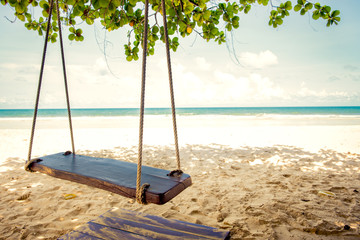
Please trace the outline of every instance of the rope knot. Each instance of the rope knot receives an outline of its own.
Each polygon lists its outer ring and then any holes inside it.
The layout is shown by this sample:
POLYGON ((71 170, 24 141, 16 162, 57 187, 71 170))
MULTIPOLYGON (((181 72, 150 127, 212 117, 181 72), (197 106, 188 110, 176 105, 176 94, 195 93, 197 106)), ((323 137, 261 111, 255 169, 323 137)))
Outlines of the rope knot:
POLYGON ((138 203, 143 204, 147 204, 146 197, 146 192, 147 190, 150 186, 150 184, 146 183, 144 183, 140 188, 138 192, 137 193, 136 199, 138 203))
POLYGON ((31 160, 26 162, 24 167, 26 171, 31 172, 35 172, 30 168, 30 164, 31 165, 35 162, 39 162, 43 160, 39 159, 33 159, 31 160))
POLYGON ((179 169, 175 170, 174 170, 167 174, 167 176, 174 177, 180 177, 183 173, 183 171, 179 169))
POLYGON ((67 156, 71 154, 73 153, 71 151, 67 151, 62 155, 67 156))

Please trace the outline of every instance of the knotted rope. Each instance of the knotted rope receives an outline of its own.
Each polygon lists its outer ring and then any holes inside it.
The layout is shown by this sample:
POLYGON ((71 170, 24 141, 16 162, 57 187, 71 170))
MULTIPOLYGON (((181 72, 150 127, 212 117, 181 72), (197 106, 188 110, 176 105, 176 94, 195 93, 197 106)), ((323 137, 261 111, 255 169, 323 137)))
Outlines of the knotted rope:
POLYGON ((171 100, 172 116, 173 124, 174 138, 176 155, 177 163, 177 170, 181 171, 180 162, 180 157, 178 143, 177 125, 176 120, 176 115, 175 100, 173 86, 172 70, 171 66, 171 62, 169 46, 169 42, 167 25, 166 12, 165 0, 161 0, 161 5, 163 13, 164 33, 166 48, 167 63, 168 69, 169 80, 170 92, 171 100))
MULTIPOLYGON (((38 112, 38 108, 39 102, 42 83, 44 69, 48 42, 51 22, 52 13, 53 9, 53 0, 50 0, 50 6, 48 19, 47 23, 46 34, 44 44, 42 59, 40 73, 38 84, 36 99, 35 103, 33 119, 31 131, 30 142, 29 146, 28 157, 25 163, 25 169, 29 171, 30 170, 30 166, 34 161, 31 160, 32 151, 34 135, 35 131, 36 123, 38 112)), ((59 34, 60 44, 62 59, 62 63, 64 79, 68 115, 72 147, 72 152, 75 153, 74 139, 73 134, 71 115, 68 87, 66 72, 65 61, 64 50, 63 45, 62 32, 60 18, 59 7, 58 0, 56 0, 56 6, 57 18, 59 30, 59 34)))
POLYGON ((149 186, 145 188, 145 187, 141 188, 141 181, 142 159, 143 136, 144 115, 145 93, 146 68, 147 43, 148 39, 148 0, 145 0, 145 13, 144 26, 143 47, 142 70, 141 90, 140 111, 139 135, 138 156, 137 172, 136 189, 136 199, 138 203, 142 204, 146 204, 146 200, 145 191, 149 186))
MULTIPOLYGON (((139 135, 138 158, 137 172, 136 195, 137 202, 142 204, 146 204, 146 189, 150 187, 150 185, 146 183, 141 186, 141 175, 142 159, 143 137, 144 113, 145 91, 146 67, 147 50, 148 32, 148 0, 146 0, 145 3, 144 35, 143 38, 143 54, 142 71, 141 94, 140 118, 139 135)), ((183 173, 180 168, 180 157, 178 143, 178 139, 176 119, 175 100, 173 86, 171 63, 167 25, 165 0, 161 0, 161 6, 163 14, 164 33, 166 48, 167 64, 168 68, 169 80, 171 103, 172 113, 173 127, 175 143, 175 147, 177 163, 177 169, 168 174, 168 176, 179 176, 183 173)))

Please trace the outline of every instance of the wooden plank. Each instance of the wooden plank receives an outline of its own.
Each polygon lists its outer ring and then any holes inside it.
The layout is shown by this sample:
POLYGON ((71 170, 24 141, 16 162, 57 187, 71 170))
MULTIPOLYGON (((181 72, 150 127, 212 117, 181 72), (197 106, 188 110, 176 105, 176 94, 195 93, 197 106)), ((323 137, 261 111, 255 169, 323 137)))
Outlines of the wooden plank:
MULTIPOLYGON (((147 239, 170 240, 184 240, 189 239, 193 240, 228 239, 230 238, 229 232, 210 227, 176 220, 172 220, 150 215, 144 213, 140 213, 122 209, 119 209, 115 211, 109 211, 75 230, 75 232, 102 239, 147 239)), ((77 239, 73 232, 71 232, 59 239, 77 239)))
POLYGON ((229 235, 228 231, 219 230, 219 229, 202 225, 185 222, 171 219, 167 219, 160 217, 131 211, 123 209, 107 212, 95 219, 93 222, 131 232, 143 231, 142 235, 152 237, 158 239, 169 239, 168 236, 177 237, 180 239, 225 239, 229 235))
MULTIPOLYGON (((88 222, 87 224, 75 230, 77 232, 87 235, 87 236, 96 237, 97 239, 114 240, 124 239, 129 240, 144 240, 153 239, 148 237, 143 236, 140 234, 133 233, 110 227, 99 224, 92 222, 88 222)), ((73 239, 78 239, 76 238, 71 238, 68 240, 73 239)))
MULTIPOLYGON (((136 194, 136 177, 137 165, 133 163, 117 160, 105 158, 99 158, 72 154, 64 156, 63 152, 51 155, 41 157, 39 162, 35 162, 30 165, 30 170, 41 172, 55 177, 80 183, 99 188, 119 194, 126 197, 135 198, 136 194)), ((166 176, 170 171, 144 166, 142 168, 142 183, 149 183, 150 186, 146 192, 146 201, 150 203, 163 204, 172 199, 186 188, 191 185, 191 177, 187 174, 183 174, 179 177, 174 177, 166 176)))

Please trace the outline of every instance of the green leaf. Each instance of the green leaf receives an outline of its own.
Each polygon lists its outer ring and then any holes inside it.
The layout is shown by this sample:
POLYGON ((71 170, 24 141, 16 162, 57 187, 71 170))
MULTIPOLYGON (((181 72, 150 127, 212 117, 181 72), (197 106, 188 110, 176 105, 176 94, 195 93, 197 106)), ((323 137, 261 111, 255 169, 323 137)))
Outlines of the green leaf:
POLYGON ((338 10, 336 10, 332 12, 331 17, 335 17, 339 15, 340 15, 340 11, 338 10))
MULTIPOLYGON (((234 28, 236 29, 239 28, 240 24, 239 26, 239 21, 233 21, 232 23, 234 28)), ((217 32, 218 32, 218 31, 217 30, 217 32)))
POLYGON ((111 1, 116 7, 120 6, 121 2, 120 0, 113 0, 111 1))
POLYGON ((302 9, 302 5, 298 5, 300 4, 296 5, 295 4, 294 11, 296 11, 297 12, 301 10, 302 9))
POLYGON ((25 16, 23 15, 17 15, 17 18, 22 21, 25 21, 25 16))
POLYGON ((239 21, 240 19, 240 17, 238 16, 236 16, 232 18, 232 21, 239 21))
POLYGON ((48 17, 49 15, 47 11, 45 9, 44 11, 43 9, 42 14, 44 17, 48 17))
POLYGON ((292 8, 292 2, 291 1, 287 1, 285 4, 285 9, 287 10, 291 10, 292 8))
POLYGON ((226 26, 226 28, 229 32, 230 31, 232 30, 232 26, 229 22, 226 26))
POLYGON ((65 2, 69 5, 74 5, 76 2, 76 0, 68 0, 65 2))
POLYGON ((281 17, 277 17, 275 20, 275 21, 277 25, 281 25, 283 22, 282 18, 281 17))
POLYGON ((157 34, 159 32, 159 28, 156 26, 155 25, 152 29, 153 34, 157 34))
POLYGON ((45 9, 49 8, 48 2, 44 0, 42 0, 42 2, 41 0, 39 4, 41 8, 45 9))
POLYGON ((111 2, 108 0, 99 0, 99 3, 100 7, 106 8, 109 4, 111 2))
POLYGON ((247 5, 244 10, 245 14, 247 14, 251 9, 251 5, 247 5))
POLYGON ((176 12, 174 8, 170 8, 167 12, 169 16, 175 16, 176 14, 176 12))
POLYGON ((206 10, 203 14, 203 18, 206 20, 209 20, 211 15, 211 11, 206 10))
POLYGON ((311 10, 313 8, 313 4, 311 3, 306 3, 305 6, 306 11, 307 10, 311 10))
POLYGON ((213 28, 212 30, 211 28, 211 34, 216 35, 218 33, 218 29, 217 28, 213 28))
MULTIPOLYGON (((21 14, 25 12, 26 8, 27 7, 22 6, 24 5, 19 4, 18 3, 15 7, 16 12, 21 14)), ((21 20, 20 17, 19 19, 21 20)), ((22 21, 24 21, 23 19, 22 21)), ((24 18, 25 20, 25 17, 24 18)))
POLYGON ((318 20, 320 17, 320 13, 317 9, 315 12, 314 10, 312 17, 314 20, 318 20))
POLYGON ((324 10, 328 13, 332 12, 331 11, 331 7, 329 6, 324 6, 324 10))
POLYGON ((69 34, 68 38, 71 42, 72 41, 75 39, 75 34, 69 34))
POLYGON ((86 17, 86 22, 88 25, 92 25, 94 22, 94 20, 93 19, 88 17, 87 19, 86 17))
POLYGON ((193 9, 194 11, 194 6, 191 4, 187 4, 185 8, 184 7, 184 12, 185 14, 189 14, 192 13, 193 9))
POLYGON ((138 0, 129 0, 129 3, 133 6, 135 6, 138 0))
POLYGON ((149 53, 150 55, 154 55, 155 51, 154 52, 154 48, 149 48, 149 53))

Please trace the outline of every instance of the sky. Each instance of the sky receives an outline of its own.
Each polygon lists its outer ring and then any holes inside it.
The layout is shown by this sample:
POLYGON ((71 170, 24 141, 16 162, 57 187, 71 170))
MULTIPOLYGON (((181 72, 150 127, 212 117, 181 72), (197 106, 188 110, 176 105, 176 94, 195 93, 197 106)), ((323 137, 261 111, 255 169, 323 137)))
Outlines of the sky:
MULTIPOLYGON (((254 6, 249 14, 240 14, 240 27, 228 34, 228 44, 219 45, 212 42, 207 42, 194 34, 185 39, 179 36, 180 44, 177 53, 171 52, 176 107, 263 107, 286 106, 360 106, 360 27, 359 0, 325 0, 319 1, 341 11, 341 21, 338 26, 326 27, 323 20, 313 21, 310 15, 300 16, 294 11, 277 30, 267 25, 270 7, 254 6)), ((140 107, 141 60, 128 63, 125 58, 123 45, 127 40, 127 28, 111 32, 104 31, 99 23, 92 26, 81 25, 86 39, 82 42, 71 42, 64 36, 65 53, 71 104, 72 108, 117 108, 140 107)), ((0 6, 0 109, 25 109, 34 107, 44 39, 35 32, 27 30, 19 20, 11 24, 7 19, 14 19, 12 8, 0 6)), ((155 54, 147 59, 146 107, 170 107, 170 100, 165 49, 163 43, 157 43, 155 54)), ((49 45, 47 55, 40 101, 40 108, 66 108, 59 42, 49 45)))

